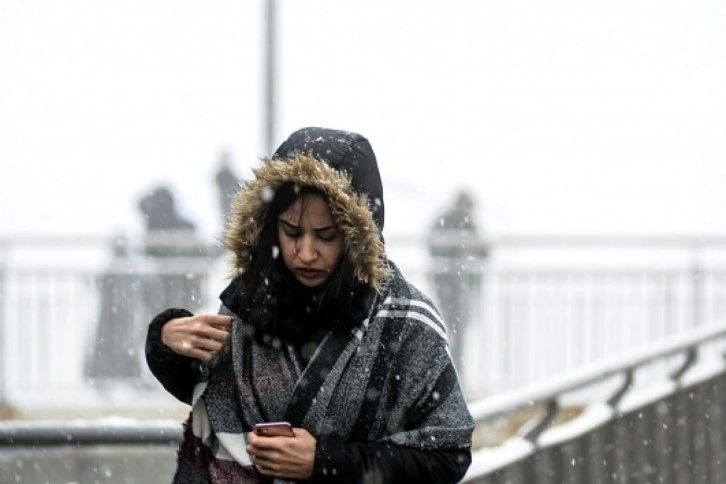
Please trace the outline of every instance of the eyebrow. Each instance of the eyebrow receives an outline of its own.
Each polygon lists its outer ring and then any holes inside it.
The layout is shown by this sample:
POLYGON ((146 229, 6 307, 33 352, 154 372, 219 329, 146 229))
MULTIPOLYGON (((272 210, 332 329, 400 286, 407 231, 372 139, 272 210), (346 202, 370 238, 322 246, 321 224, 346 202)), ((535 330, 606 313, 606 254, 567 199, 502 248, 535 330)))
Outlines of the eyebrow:
MULTIPOLYGON (((300 229, 300 226, 294 224, 285 220, 279 218, 279 222, 291 229, 300 229)), ((332 225, 330 226, 329 226, 318 228, 313 229, 314 232, 322 232, 334 229, 338 229, 336 225, 332 225)))

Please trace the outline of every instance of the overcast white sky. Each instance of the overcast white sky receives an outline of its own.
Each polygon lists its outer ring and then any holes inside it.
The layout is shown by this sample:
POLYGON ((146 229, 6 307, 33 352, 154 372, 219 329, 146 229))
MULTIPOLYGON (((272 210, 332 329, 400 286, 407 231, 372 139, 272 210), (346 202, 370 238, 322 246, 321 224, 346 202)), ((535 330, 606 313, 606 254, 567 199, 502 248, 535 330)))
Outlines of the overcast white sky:
MULTIPOLYGON (((475 193, 481 225, 490 233, 726 234, 726 9, 717 0, 440 0, 279 0, 279 141, 297 127, 321 125, 359 131, 372 141, 385 181, 388 233, 421 233, 462 186, 475 193)), ((23 234, 107 234, 142 230, 136 200, 162 182, 171 185, 185 214, 207 234, 216 234, 219 215, 213 178, 221 149, 229 149, 235 169, 243 176, 264 152, 262 129, 262 0, 0 0, 0 236, 23 234)))

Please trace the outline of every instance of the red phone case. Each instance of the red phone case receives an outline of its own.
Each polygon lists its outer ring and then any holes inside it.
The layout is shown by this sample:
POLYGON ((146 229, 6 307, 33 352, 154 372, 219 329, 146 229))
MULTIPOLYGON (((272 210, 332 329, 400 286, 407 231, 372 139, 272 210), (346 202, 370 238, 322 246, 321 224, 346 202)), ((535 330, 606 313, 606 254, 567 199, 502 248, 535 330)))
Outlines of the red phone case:
POLYGON ((267 436, 278 436, 293 437, 294 435, 291 424, 287 422, 266 422, 256 424, 254 430, 258 435, 267 436))

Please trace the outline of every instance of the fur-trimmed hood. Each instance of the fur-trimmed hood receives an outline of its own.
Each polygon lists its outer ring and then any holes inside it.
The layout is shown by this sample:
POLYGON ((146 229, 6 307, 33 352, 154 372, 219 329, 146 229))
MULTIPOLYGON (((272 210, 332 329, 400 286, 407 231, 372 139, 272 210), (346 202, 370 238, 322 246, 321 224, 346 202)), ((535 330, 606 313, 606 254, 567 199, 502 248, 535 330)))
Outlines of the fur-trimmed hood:
POLYGON ((380 232, 383 226, 384 210, 382 186, 375 156, 367 140, 356 133, 319 128, 305 128, 294 133, 281 145, 271 159, 264 160, 261 166, 253 170, 254 178, 246 182, 234 199, 224 243, 233 254, 232 261, 233 268, 239 275, 248 268, 252 251, 259 241, 268 205, 278 188, 289 182, 318 189, 328 196, 331 210, 345 238, 346 255, 352 262, 357 280, 379 291, 388 273, 383 242, 380 232))

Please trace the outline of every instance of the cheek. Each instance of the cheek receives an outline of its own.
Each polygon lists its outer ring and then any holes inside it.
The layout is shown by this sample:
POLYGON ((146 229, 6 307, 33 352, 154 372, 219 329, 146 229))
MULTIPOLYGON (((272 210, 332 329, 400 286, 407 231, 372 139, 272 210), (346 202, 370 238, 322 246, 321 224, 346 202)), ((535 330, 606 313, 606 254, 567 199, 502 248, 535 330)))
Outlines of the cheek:
POLYGON ((278 237, 278 242, 280 253, 286 265, 290 265, 290 263, 294 257, 295 251, 294 243, 287 239, 283 237, 278 237))

